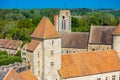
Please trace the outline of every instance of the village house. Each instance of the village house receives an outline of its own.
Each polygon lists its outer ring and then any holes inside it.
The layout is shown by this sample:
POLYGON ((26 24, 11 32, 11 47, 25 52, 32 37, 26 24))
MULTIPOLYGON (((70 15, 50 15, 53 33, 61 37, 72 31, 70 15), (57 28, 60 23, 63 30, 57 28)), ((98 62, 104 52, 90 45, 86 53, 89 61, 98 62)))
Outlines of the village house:
POLYGON ((7 51, 8 55, 11 56, 15 55, 20 49, 20 47, 22 43, 20 40, 12 40, 4 39, 0 39, 0 50, 5 51, 7 51))

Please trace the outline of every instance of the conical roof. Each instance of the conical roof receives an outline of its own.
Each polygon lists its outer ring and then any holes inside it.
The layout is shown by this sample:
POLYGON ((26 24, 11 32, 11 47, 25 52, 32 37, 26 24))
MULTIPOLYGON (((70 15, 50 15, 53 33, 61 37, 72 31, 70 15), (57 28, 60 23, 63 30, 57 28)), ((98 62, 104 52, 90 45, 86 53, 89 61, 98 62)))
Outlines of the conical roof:
POLYGON ((55 29, 53 25, 49 19, 45 17, 42 18, 42 19, 35 30, 32 34, 31 37, 44 39, 53 38, 58 38, 61 36, 59 34, 55 29))

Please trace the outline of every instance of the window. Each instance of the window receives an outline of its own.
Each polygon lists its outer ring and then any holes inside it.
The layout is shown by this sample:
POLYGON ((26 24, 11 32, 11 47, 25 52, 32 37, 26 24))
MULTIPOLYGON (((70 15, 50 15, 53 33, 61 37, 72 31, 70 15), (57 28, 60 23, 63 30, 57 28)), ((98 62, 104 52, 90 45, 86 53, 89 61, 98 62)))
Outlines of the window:
POLYGON ((112 80, 115 80, 115 75, 113 75, 112 78, 112 80))
POLYGON ((54 62, 52 62, 50 64, 52 68, 54 66, 54 62))
POLYGON ((38 50, 38 57, 40 57, 40 52, 38 50))
POLYGON ((26 61, 26 58, 23 58, 24 61, 26 61))
POLYGON ((101 78, 97 78, 97 80, 101 80, 101 78))
POLYGON ((66 30, 66 20, 64 20, 64 30, 66 30))
POLYGON ((93 51, 95 51, 94 47, 92 50, 93 51))
POLYGON ((38 61, 38 68, 40 65, 40 61, 38 61))
POLYGON ((54 51, 52 49, 50 56, 53 57, 54 55, 54 51))
POLYGON ((52 40, 52 45, 54 45, 54 40, 52 40))
POLYGON ((63 19, 65 19, 65 16, 62 16, 63 19))
POLYGON ((120 80, 120 74, 119 76, 119 80, 120 80))
POLYGON ((62 31, 64 27, 64 20, 62 20, 62 31))
POLYGON ((40 71, 38 71, 38 76, 40 76, 40 71))
POLYGON ((108 80, 108 78, 107 76, 105 80, 108 80))
POLYGON ((26 53, 24 52, 21 53, 23 54, 21 55, 26 56, 26 53))

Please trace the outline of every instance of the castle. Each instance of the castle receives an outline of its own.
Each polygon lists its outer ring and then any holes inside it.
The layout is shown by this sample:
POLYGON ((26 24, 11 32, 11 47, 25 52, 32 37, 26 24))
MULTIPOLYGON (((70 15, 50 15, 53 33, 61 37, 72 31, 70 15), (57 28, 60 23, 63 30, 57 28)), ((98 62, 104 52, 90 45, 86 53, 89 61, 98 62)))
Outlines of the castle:
POLYGON ((22 57, 24 61, 28 64, 33 73, 38 79, 39 80, 120 80, 120 57, 119 59, 120 51, 120 26, 110 27, 108 26, 103 28, 101 27, 95 27, 93 26, 90 32, 90 34, 88 33, 75 32, 71 32, 71 15, 69 10, 61 10, 59 16, 55 15, 54 18, 54 27, 53 25, 48 18, 44 17, 40 22, 31 36, 32 40, 32 41, 24 46, 22 50, 22 57), (62 40, 62 45, 61 42, 61 38, 62 40), (99 29, 99 31, 95 31, 99 29), (113 49, 115 50, 110 50, 113 49))

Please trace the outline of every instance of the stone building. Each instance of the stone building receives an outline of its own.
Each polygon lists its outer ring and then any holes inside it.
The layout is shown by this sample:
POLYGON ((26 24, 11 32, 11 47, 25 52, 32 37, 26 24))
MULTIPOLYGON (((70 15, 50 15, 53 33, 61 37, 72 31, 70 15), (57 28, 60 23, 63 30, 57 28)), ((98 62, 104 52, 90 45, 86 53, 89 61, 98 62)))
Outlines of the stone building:
POLYGON ((120 25, 119 23, 118 28, 117 26, 113 32, 113 49, 114 49, 118 52, 119 58, 120 56, 120 25))
POLYGON ((61 80, 120 80, 120 58, 118 56, 116 51, 114 50, 105 50, 105 51, 89 52, 78 53, 70 54, 63 54, 62 57, 62 63, 61 63, 62 65, 60 70, 59 71, 59 75, 60 73, 61 80))
MULTIPOLYGON (((68 30, 69 28, 68 28, 63 29, 62 26, 63 18, 61 17, 65 16, 66 18, 68 12, 69 14, 69 19, 71 16, 70 11, 68 10, 60 10, 59 15, 60 16, 56 15, 54 17, 54 26, 59 33, 60 31, 62 38, 62 53, 73 53, 77 52, 92 51, 96 51, 107 50, 112 49, 113 38, 112 36, 113 30, 117 27, 115 26, 91 26, 91 28, 90 33, 86 33, 86 34, 82 32, 71 32, 71 26, 70 26, 69 27, 70 27, 70 30, 68 30)), ((69 21, 72 21, 68 19, 64 20, 68 23, 70 22, 70 24, 71 25, 71 22, 69 21)), ((69 26, 67 24, 66 27, 67 27, 69 26)))
MULTIPOLYGON (((60 30, 60 34, 54 29, 60 27, 56 22, 59 22, 55 20, 54 27, 48 18, 44 17, 40 22, 31 36, 32 39, 31 42, 25 45, 22 50, 22 57, 27 64, 28 64, 33 73, 37 78, 39 80, 120 80, 120 60, 119 56, 118 56, 120 52, 119 50, 120 44, 119 45, 120 37, 120 26, 116 27, 110 27, 106 26, 102 27, 92 27, 92 28, 89 35, 89 33, 75 32, 71 32, 67 30, 58 29, 56 30, 60 30), (113 47, 114 50, 109 50, 113 47), (61 54, 63 53, 68 53, 66 54, 61 54), (61 36, 62 38, 62 43, 61 40, 61 36), (62 51, 61 49, 62 46, 62 51), (88 51, 90 52, 85 52, 88 51)), ((58 16, 54 16, 54 19, 58 19, 58 16)))
POLYGON ((116 27, 117 26, 91 26, 90 34, 88 46, 88 51, 96 51, 107 50, 112 49, 113 40, 111 39, 113 39, 112 34, 114 30, 116 27))
POLYGON ((15 55, 16 54, 19 49, 20 51, 20 47, 22 43, 22 42, 18 40, 12 40, 4 39, 0 39, 0 50, 5 51, 7 51, 8 55, 11 56, 15 55))
POLYGON ((63 55, 65 53, 69 54, 67 53, 75 53, 78 52, 76 53, 80 52, 84 52, 88 50, 88 45, 89 33, 87 32, 66 32, 62 33, 62 51, 63 55))
POLYGON ((26 63, 27 61, 29 65, 35 76, 37 76, 38 80, 56 80, 60 77, 59 76, 57 71, 61 68, 61 38, 58 32, 57 32, 48 18, 44 17, 40 22, 35 30, 32 34, 31 36, 32 40, 31 42, 24 46, 22 53, 22 55, 26 55, 26 63))
POLYGON ((71 15, 69 10, 60 10, 59 16, 57 18, 57 14, 55 20, 57 24, 58 22, 58 26, 56 25, 57 26, 56 29, 58 32, 66 31, 71 32, 71 15))

